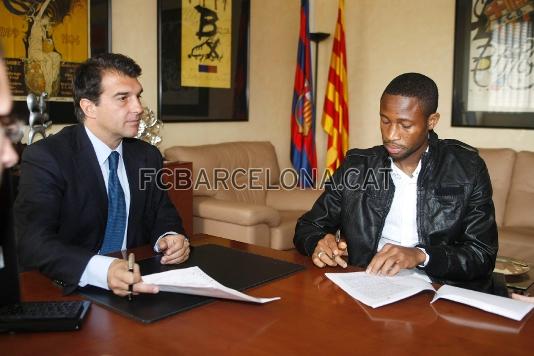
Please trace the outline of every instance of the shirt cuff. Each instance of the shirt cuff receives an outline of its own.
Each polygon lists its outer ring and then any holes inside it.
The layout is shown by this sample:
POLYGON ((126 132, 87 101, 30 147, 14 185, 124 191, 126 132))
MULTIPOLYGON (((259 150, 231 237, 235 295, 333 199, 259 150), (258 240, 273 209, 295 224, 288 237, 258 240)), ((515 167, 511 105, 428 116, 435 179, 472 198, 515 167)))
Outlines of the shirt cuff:
POLYGON ((185 240, 189 240, 188 239, 186 236, 173 231, 169 231, 161 235, 157 240, 153 248, 153 249, 156 253, 160 253, 161 251, 159 250, 158 243, 160 239, 168 235, 176 235, 183 236, 185 240))
POLYGON ((421 247, 415 247, 422 251, 425 254, 426 258, 425 256, 425 262, 424 260, 423 264, 418 265, 418 267, 422 267, 422 268, 426 267, 429 261, 429 256, 425 249, 421 247))
POLYGON ((109 290, 109 288, 107 280, 109 267, 115 259, 111 257, 99 255, 94 255, 89 261, 81 277, 78 286, 83 287, 88 284, 105 289, 109 290))

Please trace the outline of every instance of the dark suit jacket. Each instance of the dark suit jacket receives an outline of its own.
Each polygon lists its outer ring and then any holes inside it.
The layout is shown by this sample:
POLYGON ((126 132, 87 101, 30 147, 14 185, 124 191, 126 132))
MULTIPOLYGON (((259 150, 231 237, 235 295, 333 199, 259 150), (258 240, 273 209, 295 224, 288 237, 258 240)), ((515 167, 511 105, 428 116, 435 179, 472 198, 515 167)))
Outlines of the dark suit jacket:
MULTIPOLYGON (((107 218, 107 192, 94 149, 83 126, 79 124, 67 127, 56 134, 27 147, 22 156, 20 185, 15 207, 15 218, 20 260, 25 267, 36 268, 49 277, 60 282, 68 293, 75 289, 88 262, 99 250, 103 241, 107 218)), ((149 243, 153 245, 159 236, 169 231, 185 234, 181 221, 166 192, 158 188, 153 180, 142 191, 139 187, 139 168, 153 168, 158 169, 162 167, 162 156, 156 148, 140 140, 125 138, 123 142, 123 154, 130 190, 130 203, 127 236, 127 247, 131 248, 149 243)))

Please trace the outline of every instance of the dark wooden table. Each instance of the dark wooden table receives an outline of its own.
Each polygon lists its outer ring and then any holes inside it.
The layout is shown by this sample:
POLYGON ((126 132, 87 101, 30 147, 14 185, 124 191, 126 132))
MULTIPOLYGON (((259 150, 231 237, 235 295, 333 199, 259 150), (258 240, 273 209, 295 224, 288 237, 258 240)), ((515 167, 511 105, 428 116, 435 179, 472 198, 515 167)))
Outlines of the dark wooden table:
MULTIPOLYGON (((263 305, 220 300, 176 315, 151 324, 140 323, 93 304, 81 330, 74 332, 18 334, 0 334, 0 355, 41 355, 46 354, 63 355, 154 355, 337 355, 361 354, 392 355, 477 355, 525 355, 534 350, 534 317, 528 315, 521 323, 442 299, 431 305, 432 293, 422 293, 396 303, 376 309, 369 308, 354 300, 326 278, 323 273, 334 270, 314 268, 309 260, 294 251, 278 251, 228 240, 202 235, 192 239, 193 245, 213 243, 306 265, 306 270, 249 290, 250 295, 265 297, 281 296, 282 300, 263 305)), ((63 298, 59 289, 55 288, 48 279, 35 272, 22 273, 22 291, 24 300, 55 300, 63 298)), ((150 256, 149 248, 136 249, 137 255, 150 256)))

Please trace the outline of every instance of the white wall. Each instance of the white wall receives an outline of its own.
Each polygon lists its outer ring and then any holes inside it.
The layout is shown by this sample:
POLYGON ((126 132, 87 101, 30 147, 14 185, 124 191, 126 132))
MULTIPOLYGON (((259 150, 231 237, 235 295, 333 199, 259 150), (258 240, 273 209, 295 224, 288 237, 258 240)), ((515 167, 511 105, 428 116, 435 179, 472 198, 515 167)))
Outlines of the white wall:
MULTIPOLYGON (((378 114, 379 98, 383 89, 392 78, 403 72, 414 71, 425 73, 437 82, 440 92, 439 108, 441 120, 436 130, 441 137, 457 138, 477 147, 509 147, 519 150, 534 150, 534 130, 517 130, 450 127, 452 92, 454 23, 455 0, 345 0, 345 14, 349 83, 350 147, 366 147, 379 144, 378 114)), ((162 149, 178 144, 190 145, 238 140, 269 140, 275 145, 281 167, 289 167, 290 127, 290 115, 298 36, 300 0, 251 0, 251 33, 249 91, 249 122, 205 123, 166 123, 163 132, 162 149)), ((157 111, 157 31, 156 0, 114 0, 112 4, 112 20, 113 50, 133 57, 143 68, 141 80, 145 90, 143 95, 147 106, 157 111)), ((337 0, 312 0, 311 31, 329 32, 333 35, 320 45, 318 84, 318 114, 322 113, 323 100, 337 11, 337 0)), ((326 137, 320 126, 320 115, 318 115, 317 142, 319 167, 324 168, 326 137)))

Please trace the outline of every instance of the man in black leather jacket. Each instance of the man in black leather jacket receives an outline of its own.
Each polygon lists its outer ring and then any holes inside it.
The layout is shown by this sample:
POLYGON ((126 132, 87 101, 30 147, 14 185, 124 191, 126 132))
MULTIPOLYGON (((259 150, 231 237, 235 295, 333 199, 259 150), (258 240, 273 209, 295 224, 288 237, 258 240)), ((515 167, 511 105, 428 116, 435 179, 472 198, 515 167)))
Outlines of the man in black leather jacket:
POLYGON ((433 130, 439 119, 437 111, 438 94, 436 84, 428 77, 415 73, 406 73, 394 79, 385 90, 380 101, 380 123, 383 145, 367 149, 350 149, 344 161, 310 211, 304 214, 297 223, 294 239, 294 244, 302 254, 311 255, 315 266, 348 266, 342 256, 347 256, 350 264, 367 268, 368 274, 395 275, 402 269, 417 269, 424 272, 434 282, 452 284, 477 289, 486 289, 490 284, 498 247, 497 234, 491 184, 486 165, 475 149, 457 140, 441 140, 433 130), (343 238, 336 241, 335 234, 339 229, 343 238))

